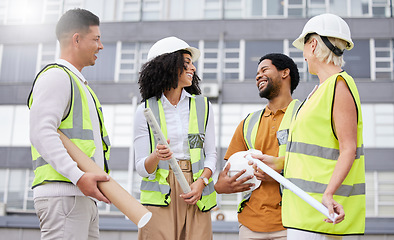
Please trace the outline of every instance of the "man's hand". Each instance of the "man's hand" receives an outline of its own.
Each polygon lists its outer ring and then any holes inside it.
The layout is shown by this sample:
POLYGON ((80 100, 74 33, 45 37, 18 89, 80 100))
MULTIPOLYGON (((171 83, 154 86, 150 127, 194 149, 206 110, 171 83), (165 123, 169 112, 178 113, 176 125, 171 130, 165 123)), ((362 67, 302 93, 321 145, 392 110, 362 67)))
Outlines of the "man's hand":
MULTIPOLYGON (((278 172, 281 172, 284 167, 284 157, 276 157, 264 154, 252 154, 251 156, 255 159, 257 159, 261 161, 274 170, 278 172)), ((249 165, 253 165, 254 168, 257 167, 257 164, 254 164, 253 161, 249 161, 249 165)))
POLYGON ((107 175, 102 175, 93 173, 85 172, 76 184, 81 191, 85 196, 89 196, 94 198, 100 201, 102 201, 108 204, 112 203, 102 194, 102 193, 98 188, 97 186, 98 182, 105 182, 110 180, 110 177, 107 175))
POLYGON ((244 183, 247 181, 253 178, 253 176, 250 176, 237 180, 238 176, 239 177, 244 173, 247 171, 245 169, 241 171, 232 177, 228 176, 228 172, 230 168, 230 163, 228 163, 224 170, 220 173, 217 181, 214 187, 215 187, 216 192, 221 194, 225 193, 227 194, 241 192, 248 190, 249 190, 255 185, 252 183, 244 183))

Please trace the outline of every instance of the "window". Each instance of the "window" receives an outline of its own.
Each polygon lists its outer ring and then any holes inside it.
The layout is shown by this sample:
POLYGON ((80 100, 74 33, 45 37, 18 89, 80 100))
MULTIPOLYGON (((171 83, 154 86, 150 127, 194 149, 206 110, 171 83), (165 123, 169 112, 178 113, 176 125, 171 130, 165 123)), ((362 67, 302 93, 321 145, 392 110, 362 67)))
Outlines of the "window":
POLYGON ((123 21, 136 21, 140 20, 141 16, 140 17, 141 5, 141 0, 120 0, 118 4, 117 5, 117 19, 123 21))
POLYGON ((222 0, 202 0, 204 5, 203 10, 204 8, 204 19, 221 19, 222 17, 222 0))
POLYGON ((180 19, 203 19, 203 0, 192 0, 194 1, 186 0, 168 0, 169 2, 169 14, 168 18, 173 20, 180 19))
POLYGON ((135 82, 138 77, 138 71, 139 71, 137 63, 138 49, 138 44, 134 42, 117 42, 117 54, 116 65, 115 78, 115 82, 135 82))
POLYGON ((290 41, 286 39, 285 41, 284 39, 284 54, 288 55, 296 64, 299 72, 300 82, 307 81, 310 77, 310 75, 308 71, 308 65, 303 56, 303 52, 296 48, 292 45, 292 41, 290 41))
POLYGON ((47 65, 54 62, 58 57, 60 53, 60 51, 59 46, 55 43, 40 43, 38 46, 38 51, 37 62, 36 73, 37 73, 47 65))
POLYGON ((255 81, 259 59, 268 53, 275 53, 273 52, 282 53, 283 51, 283 41, 277 41, 271 40, 273 41, 246 41, 245 46, 245 60, 244 58, 245 63, 244 64, 245 68, 244 73, 245 71, 245 79, 255 81))
POLYGON ((223 79, 226 80, 243 80, 244 78, 244 67, 243 63, 244 63, 245 41, 241 40, 242 41, 226 41, 224 45, 223 75, 223 79))
POLYGON ((371 58, 371 80, 393 80, 393 41, 389 39, 372 39, 370 40, 371 58))
POLYGON ((243 18, 244 2, 244 0, 224 0, 224 9, 225 15, 223 16, 227 19, 239 19, 243 18))
POLYGON ((374 171, 372 172, 366 172, 366 217, 394 217, 394 176, 393 172, 381 172, 374 171))
POLYGON ((85 78, 90 82, 114 82, 115 69, 116 51, 116 43, 103 43, 104 49, 99 52, 98 57, 96 61, 94 66, 90 66, 83 68, 82 72, 85 78))
POLYGON ((14 45, 8 44, 3 46, 3 53, 1 61, 0 76, 0 82, 33 82, 35 75, 36 71, 37 51, 37 45, 33 44, 19 45, 14 45))
POLYGON ((143 0, 142 3, 142 19, 145 20, 160 20, 162 19, 167 20, 166 16, 163 14, 167 12, 166 9, 166 7, 163 2, 165 0, 143 0))
POLYGON ((218 80, 219 76, 219 72, 221 71, 220 67, 219 48, 219 42, 217 41, 201 41, 199 45, 200 45, 199 48, 202 54, 200 57, 199 62, 198 75, 205 81, 214 80, 218 80))
POLYGON ((84 8, 89 9, 89 11, 90 11, 98 16, 102 22, 115 20, 115 4, 119 4, 119 0, 118 1, 102 0, 85 0, 85 3, 84 8))
POLYGON ((308 16, 310 17, 314 16, 327 12, 328 6, 328 2, 325 0, 307 0, 307 4, 308 8, 307 10, 308 12, 308 16))
POLYGON ((342 68, 347 71, 354 79, 359 80, 370 80, 370 71, 371 73, 370 64, 370 49, 368 40, 354 40, 354 48, 349 51, 345 50, 344 54, 345 66, 342 68))
POLYGON ((306 12, 306 0, 287 0, 287 8, 285 8, 285 16, 288 17, 305 17, 306 15, 305 10, 306 12))

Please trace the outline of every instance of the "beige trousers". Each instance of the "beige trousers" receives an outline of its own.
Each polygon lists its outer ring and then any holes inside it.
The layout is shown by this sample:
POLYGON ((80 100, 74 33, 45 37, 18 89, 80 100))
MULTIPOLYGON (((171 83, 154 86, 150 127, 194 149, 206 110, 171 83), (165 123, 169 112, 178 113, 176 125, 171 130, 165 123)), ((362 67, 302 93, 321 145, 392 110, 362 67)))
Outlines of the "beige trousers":
POLYGON ((287 239, 287 235, 286 230, 271 232, 255 232, 251 230, 245 226, 241 224, 240 223, 239 234, 239 239, 242 240, 285 240, 287 239))
MULTIPOLYGON (((141 240, 212 240, 212 233, 211 212, 201 212, 196 205, 190 205, 185 203, 183 199, 178 196, 183 193, 181 188, 176 179, 172 170, 170 170, 167 180, 171 188, 171 194, 170 192, 171 201, 169 205, 165 207, 147 206, 148 210, 152 211, 152 218, 145 226, 138 231, 138 239, 141 240)), ((189 184, 192 182, 192 173, 191 170, 186 172, 184 170, 183 172, 189 184)))
POLYGON ((90 198, 83 196, 67 196, 65 197, 48 197, 44 198, 42 197, 34 199, 34 204, 37 215, 40 221, 41 236, 41 240, 57 239, 62 240, 83 240, 90 239, 88 240, 99 239, 99 219, 98 210, 95 202, 90 198))

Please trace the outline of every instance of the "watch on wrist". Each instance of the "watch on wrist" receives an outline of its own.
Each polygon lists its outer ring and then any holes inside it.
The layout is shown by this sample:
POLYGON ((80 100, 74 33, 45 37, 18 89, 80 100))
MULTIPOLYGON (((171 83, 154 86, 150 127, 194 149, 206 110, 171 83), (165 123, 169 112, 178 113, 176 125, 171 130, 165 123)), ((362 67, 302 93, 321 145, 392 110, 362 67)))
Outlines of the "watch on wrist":
POLYGON ((205 177, 201 177, 203 176, 200 177, 198 178, 203 180, 203 182, 204 186, 207 186, 209 182, 209 180, 205 177))

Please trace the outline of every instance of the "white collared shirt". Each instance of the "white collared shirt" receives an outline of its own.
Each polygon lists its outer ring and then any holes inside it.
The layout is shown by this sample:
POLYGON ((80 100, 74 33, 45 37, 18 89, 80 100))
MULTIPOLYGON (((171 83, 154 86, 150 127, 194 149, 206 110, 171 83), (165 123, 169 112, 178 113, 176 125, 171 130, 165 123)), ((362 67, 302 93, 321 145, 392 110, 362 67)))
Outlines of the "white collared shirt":
MULTIPOLYGON (((69 75, 64 71, 58 68, 53 68, 41 74, 40 78, 36 82, 33 91, 33 102, 30 111, 30 140, 33 145, 46 161, 57 171, 71 181, 74 185, 65 183, 53 183, 40 185, 34 189, 34 197, 64 196, 83 195, 75 185, 84 172, 80 170, 75 162, 71 159, 58 136, 57 132, 62 120, 69 111, 71 99, 71 85, 69 75)), ((80 80, 83 84, 88 101, 89 111, 93 129, 94 141, 96 146, 96 150, 93 156, 97 164, 102 168, 104 164, 104 160, 99 120, 93 98, 87 88, 85 87, 88 83, 81 73, 71 64, 65 60, 60 59, 55 62, 70 69, 80 80)))
MULTIPOLYGON (((189 98, 194 97, 183 89, 179 103, 175 106, 171 104, 163 94, 161 98, 165 115, 168 135, 167 137, 170 141, 170 148, 175 158, 179 160, 186 159, 190 159, 188 140, 189 114, 189 98)), ((135 114, 134 125, 134 145, 135 153, 136 171, 143 177, 147 177, 154 178, 155 172, 151 174, 148 173, 145 168, 145 161, 150 153, 150 142, 147 122, 144 116, 143 111, 145 107, 145 103, 141 103, 138 107, 135 114)), ((216 169, 216 163, 217 159, 216 154, 215 139, 214 118, 211 103, 209 103, 209 107, 208 120, 206 128, 204 148, 206 156, 204 163, 204 167, 210 168, 213 174, 216 169)))

